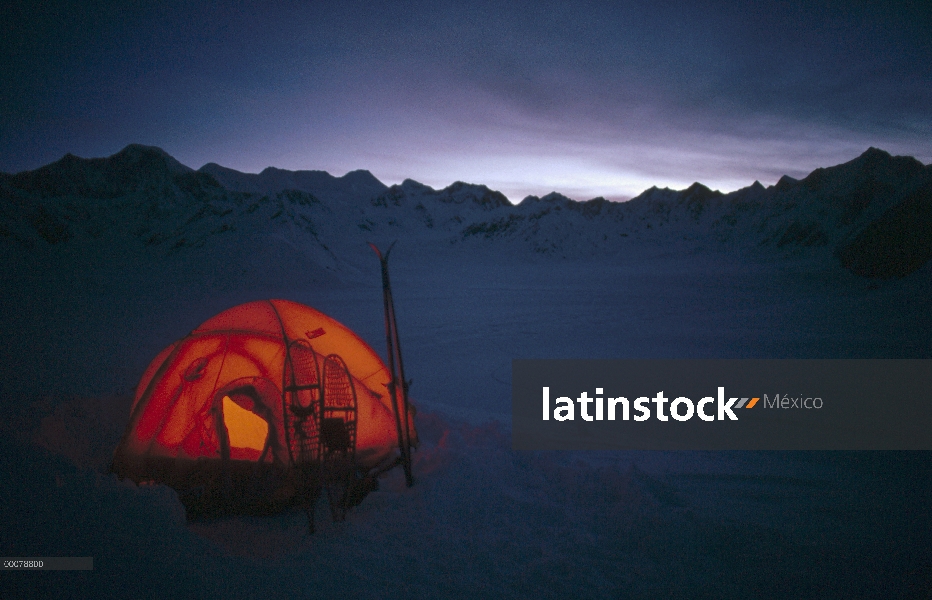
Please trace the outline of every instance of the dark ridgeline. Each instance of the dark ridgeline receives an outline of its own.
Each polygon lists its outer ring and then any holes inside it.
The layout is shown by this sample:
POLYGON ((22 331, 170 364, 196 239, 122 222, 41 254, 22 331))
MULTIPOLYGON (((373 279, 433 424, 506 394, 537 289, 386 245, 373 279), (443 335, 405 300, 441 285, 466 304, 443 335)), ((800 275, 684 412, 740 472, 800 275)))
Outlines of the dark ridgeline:
POLYGON ((745 252, 775 252, 782 255, 826 254, 856 275, 878 278, 902 277, 918 269, 932 257, 932 168, 910 157, 895 157, 873 147, 847 164, 817 169, 799 181, 784 175, 775 186, 763 187, 759 182, 726 195, 697 183, 684 190, 650 188, 630 201, 618 203, 599 198, 578 202, 554 192, 543 197, 530 196, 513 206, 503 195, 484 186, 457 182, 439 191, 411 180, 388 188, 367 171, 353 171, 339 178, 322 171, 287 171, 269 167, 259 174, 246 174, 211 163, 195 172, 157 148, 132 144, 109 158, 83 159, 69 154, 51 165, 13 175, 0 173, 0 237, 27 248, 37 243, 60 244, 79 237, 105 238, 122 231, 148 245, 176 250, 206 245, 216 236, 230 236, 260 222, 285 224, 308 234, 331 256, 345 243, 363 244, 373 233, 395 238, 411 235, 456 244, 500 239, 540 254, 564 257, 618 251, 633 239, 651 238, 732 248, 745 252))

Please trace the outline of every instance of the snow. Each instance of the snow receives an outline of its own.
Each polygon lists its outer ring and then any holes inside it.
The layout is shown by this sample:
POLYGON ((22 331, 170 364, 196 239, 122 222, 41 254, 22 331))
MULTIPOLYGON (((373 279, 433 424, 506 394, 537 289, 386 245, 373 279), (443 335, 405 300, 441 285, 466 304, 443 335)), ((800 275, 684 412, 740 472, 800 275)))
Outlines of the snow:
MULTIPOLYGON (((50 245, 6 211, 2 247, 0 435, 0 554, 7 556, 94 556, 94 572, 2 573, 2 597, 159 597, 566 598, 922 597, 932 581, 932 466, 926 453, 761 452, 515 452, 510 449, 510 367, 514 358, 855 358, 929 358, 932 353, 932 265, 889 281, 862 279, 837 266, 828 249, 736 243, 764 223, 780 232, 772 188, 750 187, 740 196, 715 197, 697 186, 692 196, 656 189, 622 207, 572 202, 555 195, 513 207, 478 201, 489 191, 465 184, 439 191, 406 183, 368 196, 319 197, 312 191, 264 190, 266 201, 205 186, 204 205, 185 196, 153 198, 165 210, 148 219, 133 195, 98 203, 86 221, 51 203, 73 235, 68 241, 50 245), (314 536, 308 536, 303 512, 189 523, 173 489, 119 482, 106 468, 127 420, 133 386, 155 353, 211 316, 241 302, 274 296, 306 303, 338 319, 383 353, 384 336, 378 263, 365 241, 386 245, 398 238, 390 263, 397 317, 422 446, 414 455, 415 486, 407 489, 397 469, 342 523, 332 523, 322 500, 314 536), (141 219, 169 242, 148 245, 133 227, 141 219), (518 224, 463 236, 470 224, 506 223, 510 214, 518 224), (726 215, 739 215, 737 229, 725 231, 717 224, 726 215), (92 236, 85 227, 104 216, 111 224, 92 236), (706 206, 697 220, 690 211, 697 192, 706 206), (399 204, 370 202, 395 193, 399 204), (217 208, 193 220, 203 205, 217 208)), ((851 188, 829 177, 834 194, 851 188)), ((844 236, 825 224, 832 241, 844 236)))

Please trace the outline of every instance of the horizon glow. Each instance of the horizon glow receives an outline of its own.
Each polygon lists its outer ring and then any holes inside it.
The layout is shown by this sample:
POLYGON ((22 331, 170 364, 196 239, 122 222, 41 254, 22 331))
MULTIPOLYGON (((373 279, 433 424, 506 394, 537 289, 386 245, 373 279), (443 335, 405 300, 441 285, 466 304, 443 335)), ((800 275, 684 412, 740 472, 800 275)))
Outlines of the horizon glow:
POLYGON ((516 203, 528 195, 542 196, 554 191, 577 200, 631 198, 651 187, 682 189, 696 182, 725 193, 754 184, 773 185, 783 174, 799 179, 813 170, 853 160, 871 146, 932 163, 932 71, 932 20, 919 9, 901 8, 878 15, 866 8, 813 10, 766 1, 751 8, 597 2, 584 9, 553 3, 520 5, 436 3, 422 7, 349 5, 252 6, 223 2, 193 5, 183 14, 169 8, 141 6, 116 15, 74 5, 58 16, 26 7, 13 16, 0 81, 9 93, 0 98, 0 172, 36 169, 69 153, 85 157, 111 156, 130 143, 158 146, 192 169, 211 163, 254 174, 269 166, 290 170, 324 170, 336 176, 364 168, 389 186, 410 178, 439 190, 457 181, 489 186, 516 203))

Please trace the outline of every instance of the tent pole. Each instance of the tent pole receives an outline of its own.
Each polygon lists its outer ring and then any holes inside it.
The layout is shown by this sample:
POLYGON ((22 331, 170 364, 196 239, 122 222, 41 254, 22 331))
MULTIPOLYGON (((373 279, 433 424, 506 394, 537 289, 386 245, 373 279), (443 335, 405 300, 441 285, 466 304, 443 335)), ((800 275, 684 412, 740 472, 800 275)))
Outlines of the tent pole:
POLYGON ((407 384, 403 376, 403 370, 399 373, 394 366, 397 356, 399 369, 403 368, 401 362, 400 346, 394 314, 394 309, 388 272, 388 258, 394 243, 390 245, 384 256, 378 248, 370 242, 369 244, 376 253, 380 261, 383 291, 383 303, 385 316, 386 339, 388 364, 392 379, 389 388, 395 420, 402 465, 405 473, 406 485, 410 488, 413 484, 410 451, 410 437, 408 423, 408 412, 407 384), (399 410, 398 394, 399 382, 401 388, 403 407, 399 410))

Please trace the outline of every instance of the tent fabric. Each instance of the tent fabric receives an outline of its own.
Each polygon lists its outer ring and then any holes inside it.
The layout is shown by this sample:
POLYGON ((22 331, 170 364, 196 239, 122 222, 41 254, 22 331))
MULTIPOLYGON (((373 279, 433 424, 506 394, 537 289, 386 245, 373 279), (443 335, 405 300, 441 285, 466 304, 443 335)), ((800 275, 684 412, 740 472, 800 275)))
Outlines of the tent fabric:
POLYGON ((397 428, 388 390, 392 376, 377 354, 350 329, 312 308, 287 300, 266 300, 235 306, 213 317, 157 355, 142 376, 133 401, 130 422, 114 457, 113 471, 138 482, 151 480, 172 485, 184 494, 187 489, 208 489, 225 477, 228 488, 237 470, 279 480, 273 492, 289 496, 287 478, 303 463, 321 460, 319 448, 351 443, 354 468, 364 474, 393 459, 398 447, 397 428), (324 410, 318 407, 322 394, 341 405, 324 410))

